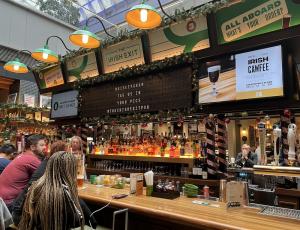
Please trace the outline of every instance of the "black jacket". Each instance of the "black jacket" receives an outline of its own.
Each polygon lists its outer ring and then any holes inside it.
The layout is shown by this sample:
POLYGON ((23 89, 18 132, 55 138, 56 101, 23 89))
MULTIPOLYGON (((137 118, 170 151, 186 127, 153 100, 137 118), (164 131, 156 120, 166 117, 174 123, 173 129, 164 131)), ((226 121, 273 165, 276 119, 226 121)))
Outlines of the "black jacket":
MULTIPOLYGON (((47 165, 48 159, 46 159, 42 161, 40 165, 33 174, 29 182, 22 192, 19 195, 16 199, 13 204, 12 214, 13 220, 15 225, 18 225, 21 219, 23 206, 27 195, 28 190, 32 183, 39 179, 41 177, 42 177, 45 171, 47 165)), ((85 224, 89 224, 89 219, 90 221, 92 226, 90 227, 96 228, 97 224, 97 223, 94 217, 90 218, 91 213, 92 213, 89 208, 86 204, 82 199, 79 199, 79 202, 84 215, 85 224)))

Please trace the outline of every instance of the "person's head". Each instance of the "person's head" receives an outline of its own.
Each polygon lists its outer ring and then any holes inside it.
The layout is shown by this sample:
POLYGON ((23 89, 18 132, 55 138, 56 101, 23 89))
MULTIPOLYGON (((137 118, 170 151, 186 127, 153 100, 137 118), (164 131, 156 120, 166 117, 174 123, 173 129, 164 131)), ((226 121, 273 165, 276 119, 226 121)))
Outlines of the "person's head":
POLYGON ((250 146, 246 144, 243 144, 242 147, 242 153, 247 153, 247 155, 250 151, 250 146))
POLYGON ((45 148, 46 150, 45 136, 36 134, 38 135, 31 135, 28 137, 27 138, 25 142, 25 149, 28 150, 32 151, 35 154, 39 156, 44 156, 45 148))
POLYGON ((49 157, 53 155, 55 153, 61 151, 67 151, 67 146, 65 142, 63 141, 58 141, 54 142, 51 146, 50 153, 49 152, 49 157))
MULTIPOLYGON (((21 221, 19 225, 26 229, 34 229, 33 223, 37 220, 42 224, 42 230, 62 229, 65 225, 64 221, 68 218, 64 215, 67 211, 72 211, 75 218, 75 214, 80 219, 82 212, 78 199, 77 184, 76 180, 77 176, 77 169, 76 160, 73 154, 68 153, 64 151, 60 151, 55 153, 49 158, 44 175, 32 185, 27 196, 24 206, 21 221)), ((84 221, 82 215, 81 229, 83 229, 84 221)))
POLYGON ((71 145, 72 151, 78 151, 82 150, 82 139, 78 136, 73 136, 71 139, 71 145))
POLYGON ((5 144, 1 146, 0 149, 0 155, 5 158, 9 160, 11 160, 14 156, 15 155, 17 150, 16 149, 14 145, 10 144, 5 144))

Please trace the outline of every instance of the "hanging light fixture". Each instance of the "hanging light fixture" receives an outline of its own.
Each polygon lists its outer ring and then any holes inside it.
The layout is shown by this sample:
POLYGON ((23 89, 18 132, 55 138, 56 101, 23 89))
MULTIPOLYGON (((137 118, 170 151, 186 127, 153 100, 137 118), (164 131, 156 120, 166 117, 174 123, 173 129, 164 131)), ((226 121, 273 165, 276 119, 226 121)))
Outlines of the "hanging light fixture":
POLYGON ((31 56, 35 59, 42 62, 50 63, 54 63, 59 61, 59 56, 53 51, 49 49, 48 45, 50 38, 54 38, 54 37, 59 39, 63 44, 66 49, 66 50, 71 51, 65 44, 62 39, 58 36, 50 36, 49 38, 48 36, 45 46, 42 48, 37 49, 33 52, 32 52, 31 56))
POLYGON ((69 36, 69 40, 75 45, 85 48, 96 48, 100 46, 101 41, 99 37, 95 34, 89 31, 88 28, 88 24, 91 19, 97 19, 101 24, 103 28, 105 33, 109 36, 113 38, 115 37, 108 33, 103 23, 98 17, 94 16, 92 16, 86 20, 86 27, 85 25, 84 29, 78 30, 74 32, 69 36))
MULTIPOLYGON (((134 6, 126 13, 125 18, 128 24, 134 27, 141 29, 152 29, 157 27, 161 25, 162 18, 158 12, 155 8, 147 4, 145 4, 145 0, 143 0, 141 4, 134 6)), ((160 1, 161 0, 158 0, 159 5, 163 13, 172 20, 176 21, 168 15, 164 10, 160 1)))
POLYGON ((4 69, 7 71, 15 73, 25 73, 29 72, 28 67, 27 68, 26 64, 22 63, 18 57, 19 57, 20 52, 27 52, 31 54, 31 52, 27 50, 21 50, 19 51, 18 51, 15 59, 6 63, 4 66, 4 69))

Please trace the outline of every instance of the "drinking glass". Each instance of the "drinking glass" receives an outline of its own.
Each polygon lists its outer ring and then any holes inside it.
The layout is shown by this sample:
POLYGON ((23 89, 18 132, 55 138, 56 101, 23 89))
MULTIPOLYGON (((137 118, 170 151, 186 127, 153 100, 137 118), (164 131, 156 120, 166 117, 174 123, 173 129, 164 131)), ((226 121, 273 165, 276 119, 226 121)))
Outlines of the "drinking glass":
POLYGON ((221 66, 219 65, 215 65, 217 66, 212 66, 207 68, 208 74, 209 79, 212 84, 212 94, 213 96, 217 96, 218 93, 216 87, 216 82, 218 81, 221 68, 221 66))

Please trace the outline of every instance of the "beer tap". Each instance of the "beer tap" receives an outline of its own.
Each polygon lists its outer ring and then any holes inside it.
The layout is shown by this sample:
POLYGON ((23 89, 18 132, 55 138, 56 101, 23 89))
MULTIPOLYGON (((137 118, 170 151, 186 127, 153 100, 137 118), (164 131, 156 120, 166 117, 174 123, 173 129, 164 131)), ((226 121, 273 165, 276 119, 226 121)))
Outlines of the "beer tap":
POLYGON ((281 134, 281 130, 276 124, 276 128, 273 129, 274 143, 274 155, 275 165, 278 166, 279 164, 280 147, 281 134), (279 143, 278 148, 277 150, 277 140, 279 140, 278 143, 279 143))
POLYGON ((266 148, 266 123, 262 121, 258 123, 259 139, 259 144, 261 159, 261 164, 263 165, 267 165, 267 161, 266 148))
POLYGON ((289 148, 288 155, 288 157, 289 165, 293 165, 293 164, 295 161, 296 152, 295 154, 296 139, 296 133, 297 127, 294 123, 290 123, 288 127, 288 136, 287 134, 289 148))

